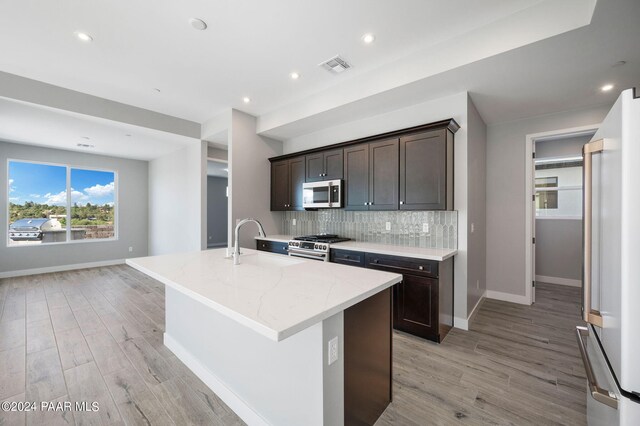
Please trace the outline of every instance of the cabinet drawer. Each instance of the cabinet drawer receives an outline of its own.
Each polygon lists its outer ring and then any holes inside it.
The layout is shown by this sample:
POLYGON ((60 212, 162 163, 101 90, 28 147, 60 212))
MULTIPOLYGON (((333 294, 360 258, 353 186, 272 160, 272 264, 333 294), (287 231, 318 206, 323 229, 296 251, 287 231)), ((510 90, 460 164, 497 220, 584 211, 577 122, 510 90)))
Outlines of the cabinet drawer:
POLYGON ((434 278, 438 278, 438 262, 436 261, 413 258, 401 257, 385 255, 381 255, 372 253, 366 253, 365 260, 366 267, 370 268, 387 270, 387 271, 405 274, 410 274, 434 278))
POLYGON ((337 263, 354 266, 365 267, 365 253, 361 252, 346 250, 335 249, 331 249, 330 254, 330 262, 337 263))
POLYGON ((256 249, 262 251, 267 251, 267 252, 283 254, 288 255, 288 243, 271 241, 267 240, 256 240, 256 249))

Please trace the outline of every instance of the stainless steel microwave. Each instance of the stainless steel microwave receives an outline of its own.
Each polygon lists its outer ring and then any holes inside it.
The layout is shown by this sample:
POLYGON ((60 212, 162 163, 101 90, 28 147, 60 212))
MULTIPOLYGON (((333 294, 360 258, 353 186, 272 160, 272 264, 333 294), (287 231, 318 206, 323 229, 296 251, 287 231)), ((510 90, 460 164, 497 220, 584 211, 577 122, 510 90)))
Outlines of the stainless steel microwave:
POLYGON ((306 209, 329 208, 342 208, 342 180, 328 180, 330 181, 313 182, 303 183, 303 207, 306 209))

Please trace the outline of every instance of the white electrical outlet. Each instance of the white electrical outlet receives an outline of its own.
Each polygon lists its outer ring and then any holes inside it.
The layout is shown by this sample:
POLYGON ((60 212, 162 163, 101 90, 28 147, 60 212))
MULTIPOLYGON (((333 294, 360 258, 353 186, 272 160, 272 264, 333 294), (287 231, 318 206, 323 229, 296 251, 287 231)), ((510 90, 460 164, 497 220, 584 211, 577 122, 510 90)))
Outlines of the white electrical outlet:
POLYGON ((294 219, 296 218, 292 219, 292 226, 296 226, 296 219, 294 219))
POLYGON ((429 233, 429 224, 427 223, 423 223, 423 232, 428 233, 429 233))
POLYGON ((471 223, 471 233, 474 233, 475 229, 475 224, 473 223, 471 223))
POLYGON ((338 338, 337 336, 328 341, 328 365, 332 364, 338 360, 338 338))
POLYGON ((129 252, 133 252, 133 247, 129 247, 128 250, 129 252))
POLYGON ((386 222, 385 225, 386 230, 389 231, 391 230, 391 222, 386 222))

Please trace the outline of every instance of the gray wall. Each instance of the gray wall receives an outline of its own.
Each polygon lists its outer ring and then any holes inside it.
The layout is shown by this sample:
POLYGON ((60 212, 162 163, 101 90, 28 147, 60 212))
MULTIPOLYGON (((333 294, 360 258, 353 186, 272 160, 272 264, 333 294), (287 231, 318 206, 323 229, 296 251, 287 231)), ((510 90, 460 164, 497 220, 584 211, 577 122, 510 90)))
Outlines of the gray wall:
POLYGON ((467 305, 467 315, 471 314, 473 310, 485 293, 486 289, 486 170, 487 127, 470 98, 468 104, 468 185, 468 219, 467 223, 468 243, 468 256, 467 305))
POLYGON ((487 133, 487 290, 521 296, 525 296, 525 248, 527 243, 525 239, 525 209, 529 205, 525 201, 525 160, 525 135, 601 123, 611 105, 606 105, 600 107, 548 115, 488 126, 487 133))
POLYGON ((536 219, 536 275, 550 277, 577 280, 581 280, 582 254, 582 221, 571 219, 536 219))
POLYGON ((539 158, 561 157, 570 156, 581 155, 583 145, 587 143, 593 137, 591 135, 559 139, 536 142, 536 157, 539 158))
POLYGON ((0 141, 0 225, 0 273, 19 270, 60 266, 102 261, 114 260, 147 255, 148 231, 147 227, 148 207, 148 163, 144 161, 132 160, 9 143, 0 141), (118 215, 119 239, 115 241, 107 241, 13 247, 7 248, 7 159, 59 163, 82 167, 89 167, 113 170, 118 173, 118 215), (133 252, 129 254, 128 247, 133 247, 133 252))
MULTIPOLYGON (((256 118, 240 111, 233 109, 231 116, 231 124, 229 157, 230 213, 229 234, 235 226, 237 220, 251 217, 260 221, 264 227, 267 235, 280 233, 282 218, 281 212, 270 212, 270 164, 268 158, 282 154, 282 142, 261 136, 256 134, 256 118)), ((254 249, 256 245, 254 237, 259 234, 253 224, 248 224, 241 234, 240 246, 254 249)), ((233 242, 229 236, 229 243, 233 242)))
POLYGON ((205 142, 199 142, 165 156, 149 161, 148 181, 149 185, 149 214, 148 218, 149 236, 149 255, 155 255, 195 251, 206 248, 206 187, 207 147, 205 142))
POLYGON ((226 193, 228 183, 228 179, 224 178, 209 176, 207 179, 207 242, 208 246, 219 245, 226 246, 228 233, 227 231, 228 223, 228 199, 226 193))

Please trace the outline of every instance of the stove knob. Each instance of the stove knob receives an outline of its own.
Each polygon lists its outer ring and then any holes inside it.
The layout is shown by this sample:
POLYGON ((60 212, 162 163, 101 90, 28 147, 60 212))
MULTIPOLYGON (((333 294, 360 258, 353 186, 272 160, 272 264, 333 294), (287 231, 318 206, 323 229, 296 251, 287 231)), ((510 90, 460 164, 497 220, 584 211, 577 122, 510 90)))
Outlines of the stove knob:
POLYGON ((327 249, 327 246, 325 245, 323 245, 322 249, 325 250, 327 249))
POLYGON ((318 244, 315 244, 314 247, 314 249, 318 249, 319 248, 318 244))

